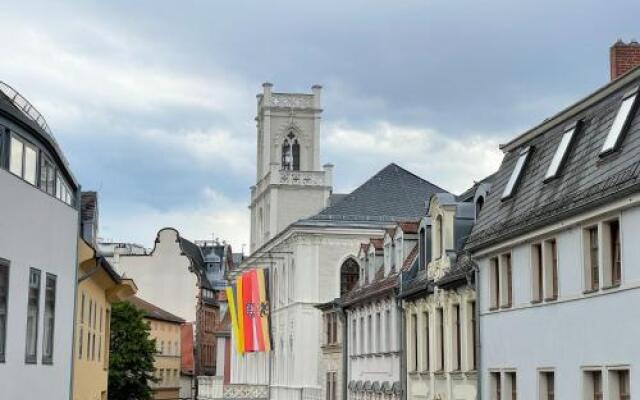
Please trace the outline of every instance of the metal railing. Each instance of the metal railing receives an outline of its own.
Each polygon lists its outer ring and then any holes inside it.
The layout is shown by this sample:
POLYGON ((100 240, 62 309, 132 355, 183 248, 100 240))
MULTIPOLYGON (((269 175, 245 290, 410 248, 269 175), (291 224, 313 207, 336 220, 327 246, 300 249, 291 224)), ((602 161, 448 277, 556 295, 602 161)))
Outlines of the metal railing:
POLYGON ((27 99, 9 85, 4 82, 0 81, 0 91, 27 117, 35 122, 47 133, 52 136, 52 133, 44 117, 27 99))

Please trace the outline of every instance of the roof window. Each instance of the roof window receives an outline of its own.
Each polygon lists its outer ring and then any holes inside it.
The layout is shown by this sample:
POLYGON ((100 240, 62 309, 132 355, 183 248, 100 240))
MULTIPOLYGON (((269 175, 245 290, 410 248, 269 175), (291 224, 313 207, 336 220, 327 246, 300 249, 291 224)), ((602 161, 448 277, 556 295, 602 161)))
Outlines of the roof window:
POLYGON ((556 178, 561 167, 564 163, 567 157, 569 148, 575 135, 581 124, 581 121, 577 121, 565 129, 560 142, 558 146, 545 176, 545 182, 550 180, 556 178))
POLYGON ((617 150, 623 136, 624 132, 628 127, 631 120, 631 116, 635 106, 638 90, 637 86, 635 89, 626 93, 623 98, 622 102, 611 127, 602 149, 599 155, 602 157, 617 150))
POLYGON ((521 177, 522 171, 528 159, 530 152, 531 148, 532 147, 528 146, 521 149, 519 156, 513 171, 502 195, 502 201, 512 196, 513 192, 519 181, 521 177))

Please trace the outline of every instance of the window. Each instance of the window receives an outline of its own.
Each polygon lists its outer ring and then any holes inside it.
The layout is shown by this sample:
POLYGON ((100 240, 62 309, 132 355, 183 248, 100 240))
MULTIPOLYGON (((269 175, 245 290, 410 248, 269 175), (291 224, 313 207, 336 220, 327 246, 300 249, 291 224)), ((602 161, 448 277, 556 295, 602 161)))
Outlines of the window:
POLYGON ((43 354, 42 362, 50 365, 53 361, 54 339, 55 315, 56 291, 56 285, 57 279, 55 275, 50 274, 46 274, 45 291, 45 300, 43 330, 43 354))
POLYGON ((461 322, 460 305, 456 303, 453 307, 453 313, 452 313, 454 329, 453 346, 454 356, 453 360, 455 363, 452 369, 457 371, 461 370, 461 322))
POLYGON ((473 366, 473 370, 477 370, 477 331, 476 308, 476 304, 474 300, 470 303, 471 305, 471 330, 470 335, 472 338, 471 342, 472 346, 472 356, 473 356, 471 364, 473 366))
POLYGON ((7 317, 9 281, 9 262, 0 258, 0 363, 5 362, 7 328, 7 317))
POLYGON ((495 257, 490 259, 490 309, 496 309, 499 307, 500 283, 500 271, 498 259, 499 258, 495 257))
POLYGON ((510 371, 509 372, 505 372, 505 382, 507 386, 506 389, 507 395, 510 396, 509 400, 517 400, 517 379, 516 372, 510 371))
POLYGON ((82 359, 83 353, 83 344, 84 338, 83 331, 83 327, 81 326, 79 331, 78 342, 78 358, 81 359, 82 359))
POLYGON ((60 173, 57 174, 56 189, 56 197, 62 201, 69 205, 73 205, 73 196, 70 188, 60 173))
POLYGON ((292 170, 296 171, 300 170, 300 145, 295 135, 292 130, 287 136, 284 141, 282 147, 282 169, 287 170, 292 170))
POLYGON ((376 317, 375 324, 376 322, 375 331, 375 351, 377 352, 381 352, 381 334, 382 330, 381 323, 381 316, 380 312, 376 312, 376 317))
POLYGON ((484 197, 480 196, 476 201, 475 206, 475 216, 477 219, 480 213, 480 212, 484 205, 484 197))
POLYGON ((411 339, 410 337, 411 345, 411 354, 412 360, 411 371, 418 371, 418 327, 418 321, 417 314, 413 313, 411 316, 411 339))
POLYGON ((531 266, 532 298, 532 302, 539 302, 543 300, 543 288, 544 284, 543 277, 542 254, 542 245, 539 243, 531 245, 531 266))
POLYGON ((594 226, 584 230, 585 246, 585 282, 586 290, 595 291, 599 289, 599 248, 598 227, 594 226))
POLYGON ((500 372, 492 372, 490 373, 491 395, 491 400, 502 400, 502 392, 501 377, 500 372))
POLYGON ((11 135, 10 172, 22 178, 34 186, 36 184, 37 164, 38 166, 37 155, 37 149, 33 146, 24 141, 16 135, 11 135))
POLYGON ((437 338, 438 356, 437 371, 443 371, 445 366, 445 350, 444 345, 445 347, 444 338, 444 318, 443 320, 444 314, 442 308, 437 308, 437 314, 436 312, 437 322, 436 320, 437 326, 437 338))
POLYGON ((38 332, 39 310, 40 288, 41 271, 31 267, 29 275, 28 297, 27 318, 26 345, 26 354, 25 361, 28 363, 37 363, 37 340, 38 332))
POLYGON ((423 311, 423 332, 424 338, 423 342, 424 350, 424 360, 423 371, 429 371, 431 362, 430 359, 430 334, 429 313, 423 311))
POLYGON ((426 232, 425 228, 421 228, 423 229, 420 229, 419 238, 419 268, 423 270, 426 266, 427 261, 426 258, 426 232))
POLYGON ((40 188, 49 194, 55 197, 56 184, 55 186, 56 173, 54 165, 46 156, 42 156, 41 159, 40 185, 40 188))
POLYGON ((512 305, 513 296, 512 273, 512 268, 511 253, 505 253, 500 256, 500 276, 503 281, 501 283, 499 293, 500 291, 500 304, 502 308, 510 308, 512 305))
MULTIPOLYGON (((386 343, 385 346, 385 351, 389 352, 389 351, 393 350, 390 348, 392 347, 391 338, 391 333, 389 330, 385 330, 385 339, 386 343)), ((385 326, 391 326, 391 314, 389 309, 385 310, 385 326)))
POLYGON ((520 151, 518 159, 502 195, 502 201, 510 197, 511 197, 521 177, 524 168, 528 159, 530 152, 531 147, 527 146, 520 151))
POLYGON ((630 378, 628 369, 622 369, 618 370, 614 370, 610 371, 609 379, 610 395, 609 399, 616 400, 630 400, 630 378))
POLYGON ((335 372, 327 372, 326 375, 326 400, 336 400, 336 395, 337 389, 336 391, 337 381, 337 373, 335 372))
POLYGON ((341 267, 341 281, 340 294, 341 296, 349 292, 357 283, 359 279, 359 267, 357 262, 352 258, 348 258, 341 267))
POLYGON ((553 371, 541 371, 540 374, 540 378, 539 382, 540 386, 539 391, 541 400, 555 400, 555 377, 553 371))
POLYGON ((105 370, 108 366, 109 353, 110 333, 110 310, 107 309, 105 312, 105 332, 104 349, 103 354, 104 352, 103 363, 103 367, 105 370))
POLYGON ((23 167, 24 149, 24 145, 22 141, 16 137, 12 135, 10 142, 10 172, 20 177, 24 176, 23 175, 23 167))
POLYGON ((569 146, 570 146, 575 133, 578 128, 578 123, 573 123, 570 127, 566 128, 562 136, 562 138, 554 155, 545 176, 545 182, 550 180, 558 176, 559 170, 566 159, 567 158, 569 146))
POLYGON ((637 94, 637 88, 624 96, 620 107, 599 155, 602 157, 616 150, 617 150, 624 133, 628 126, 631 120, 632 111, 633 111, 637 94))
POLYGON ((368 348, 367 346, 368 352, 369 354, 373 353, 373 340, 372 329, 373 331, 372 322, 372 316, 368 314, 367 321, 367 342, 368 348))
POLYGON ((361 317, 360 320, 360 331, 359 344, 360 354, 364 354, 365 353, 364 340, 364 317, 361 317))
POLYGON ((37 152, 35 147, 25 144, 24 151, 24 173, 23 178, 32 185, 36 185, 36 181, 37 165, 38 165, 37 158, 37 152))
POLYGON ((80 322, 83 323, 84 323, 84 319, 85 301, 85 294, 83 291, 81 298, 80 317, 80 322))
POLYGON ((621 258, 620 235, 620 226, 619 221, 617 219, 603 223, 603 260, 604 264, 603 267, 605 283, 605 287, 612 287, 620 285, 621 281, 621 258))
POLYGON ((545 276, 544 280, 545 300, 556 300, 558 296, 558 264, 557 245, 555 239, 551 239, 544 242, 544 276, 545 276))
POLYGON ((352 322, 352 342, 351 346, 352 350, 352 355, 356 355, 357 353, 357 319, 354 318, 352 322))
POLYGON ((587 371, 586 387, 587 386, 585 391, 587 395, 586 399, 593 400, 603 400, 603 394, 602 373, 599 369, 595 371, 587 371))

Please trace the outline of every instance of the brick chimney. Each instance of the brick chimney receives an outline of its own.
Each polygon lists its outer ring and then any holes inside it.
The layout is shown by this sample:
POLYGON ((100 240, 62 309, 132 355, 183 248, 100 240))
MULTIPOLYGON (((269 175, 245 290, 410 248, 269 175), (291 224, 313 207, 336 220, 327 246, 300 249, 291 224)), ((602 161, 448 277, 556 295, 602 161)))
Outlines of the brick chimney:
POLYGON ((624 43, 620 38, 610 49, 610 66, 611 80, 617 79, 619 77, 635 67, 640 65, 640 44, 636 40, 632 40, 628 43, 624 43))

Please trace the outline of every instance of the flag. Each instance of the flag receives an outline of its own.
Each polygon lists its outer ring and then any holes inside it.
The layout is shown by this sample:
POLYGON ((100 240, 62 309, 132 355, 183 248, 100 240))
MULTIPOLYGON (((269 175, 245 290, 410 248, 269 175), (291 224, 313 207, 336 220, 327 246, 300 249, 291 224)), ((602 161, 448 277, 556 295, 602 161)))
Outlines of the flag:
POLYGON ((226 287, 226 293, 228 304, 228 311, 231 315, 232 331, 232 335, 234 339, 235 344, 237 353, 243 354, 243 350, 242 343, 240 336, 238 322, 238 315, 236 309, 236 290, 235 285, 226 287))

